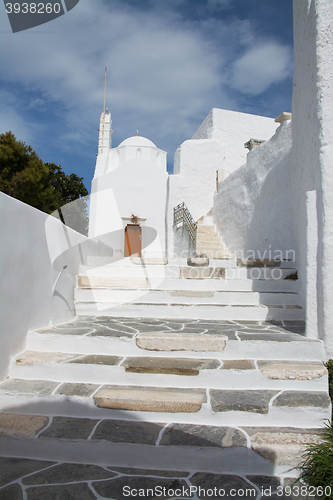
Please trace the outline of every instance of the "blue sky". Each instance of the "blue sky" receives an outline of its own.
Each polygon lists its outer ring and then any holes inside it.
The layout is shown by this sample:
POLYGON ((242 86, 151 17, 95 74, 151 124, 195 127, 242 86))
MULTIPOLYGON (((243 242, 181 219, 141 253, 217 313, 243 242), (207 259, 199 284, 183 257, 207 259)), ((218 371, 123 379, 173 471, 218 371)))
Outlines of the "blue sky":
POLYGON ((21 140, 32 146, 44 162, 54 162, 61 165, 66 174, 73 172, 82 177, 89 192, 96 159, 99 117, 103 109, 104 67, 108 67, 107 96, 106 103, 113 117, 113 145, 117 146, 122 140, 139 132, 168 153, 168 165, 172 168, 174 152, 183 141, 190 138, 213 107, 245 112, 274 118, 283 111, 291 111, 293 62, 292 0, 80 0, 79 4, 68 13, 44 25, 18 33, 12 34, 5 11, 4 2, 0 2, 0 103, 0 133, 10 130, 21 140))

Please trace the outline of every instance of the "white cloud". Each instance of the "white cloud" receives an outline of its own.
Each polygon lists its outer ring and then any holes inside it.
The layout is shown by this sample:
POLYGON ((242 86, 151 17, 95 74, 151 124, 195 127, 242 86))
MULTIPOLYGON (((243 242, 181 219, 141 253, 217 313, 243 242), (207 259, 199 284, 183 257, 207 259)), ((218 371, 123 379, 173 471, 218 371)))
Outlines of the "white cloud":
POLYGON ((268 41, 263 41, 252 47, 239 59, 234 63, 231 80, 232 86, 244 94, 257 95, 269 88, 272 84, 281 82, 292 73, 292 56, 290 48, 276 42, 268 41))
POLYGON ((10 131, 20 140, 30 145, 34 138, 34 136, 38 131, 38 127, 33 123, 27 123, 23 118, 19 111, 15 109, 16 96, 12 93, 8 91, 0 91, 0 98, 1 105, 0 112, 0 133, 4 133, 10 131))
MULTIPOLYGON (((48 157, 47 150, 51 143, 54 151, 77 153, 82 158, 90 158, 93 166, 97 143, 97 128, 103 105, 104 67, 108 67, 107 105, 112 113, 115 145, 139 129, 139 133, 148 137, 160 147, 168 151, 170 161, 177 146, 184 140, 192 136, 197 127, 213 107, 239 110, 236 99, 229 96, 227 84, 230 84, 230 68, 238 53, 244 46, 253 47, 233 66, 233 79, 236 90, 257 93, 281 76, 277 68, 286 71, 286 57, 281 46, 272 44, 278 50, 265 52, 265 46, 255 45, 255 32, 249 21, 235 18, 227 21, 211 15, 193 20, 182 18, 181 7, 189 4, 188 0, 152 0, 148 2, 129 2, 113 0, 80 0, 79 4, 67 14, 45 25, 20 33, 0 33, 7 50, 0 51, 1 74, 6 87, 13 90, 12 99, 1 119, 3 126, 15 123, 22 136, 17 136, 30 142, 43 157, 48 157)), ((229 0, 208 0, 200 5, 209 9, 225 7, 229 0)), ((9 27, 4 14, 4 5, 0 2, 0 30, 8 31, 9 27)), ((56 163, 64 160, 53 158, 56 163)))
MULTIPOLYGON (((220 57, 218 51, 204 39, 200 30, 179 22, 179 15, 167 11, 160 17, 157 12, 144 12, 114 2, 107 4, 81 0, 77 7, 67 14, 46 25, 29 31, 7 36, 7 49, 1 53, 1 67, 8 82, 18 83, 28 90, 38 91, 44 95, 36 97, 53 101, 54 112, 59 107, 68 128, 61 135, 61 140, 66 142, 67 138, 79 129, 83 143, 95 131, 103 101, 104 66, 108 66, 108 80, 107 103, 114 116, 121 116, 121 122, 114 122, 114 128, 131 126, 135 134, 138 123, 142 125, 146 134, 165 136, 171 131, 178 134, 193 133, 193 126, 189 126, 195 116, 204 116, 209 112, 214 100, 227 101, 221 90, 219 72, 220 57), (169 130, 164 129, 166 120, 169 124, 169 130), (53 32, 42 32, 52 28, 53 32)), ((26 106, 32 108, 39 100, 35 100, 26 106)))

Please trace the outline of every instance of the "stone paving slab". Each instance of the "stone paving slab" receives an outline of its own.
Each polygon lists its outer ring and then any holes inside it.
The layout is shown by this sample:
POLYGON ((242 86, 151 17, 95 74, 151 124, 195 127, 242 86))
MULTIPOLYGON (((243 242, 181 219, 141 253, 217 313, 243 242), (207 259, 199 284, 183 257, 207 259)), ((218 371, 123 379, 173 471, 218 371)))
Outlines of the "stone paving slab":
POLYGON ((31 437, 35 437, 48 423, 48 418, 44 416, 28 415, 19 415, 4 413, 0 413, 0 435, 2 434, 12 436, 31 437))
POLYGON ((322 441, 321 437, 322 433, 307 432, 306 428, 302 433, 296 430, 288 432, 284 432, 284 429, 280 429, 275 432, 269 431, 262 429, 251 436, 251 443, 252 449, 266 460, 274 464, 281 465, 288 465, 296 467, 300 464, 308 443, 313 443, 318 444, 322 441))
POLYGON ((70 360, 80 355, 55 352, 31 351, 26 351, 17 358, 16 363, 18 365, 25 366, 40 363, 57 363, 70 360))
POLYGON ((140 444, 155 445, 161 431, 166 424, 160 423, 114 420, 104 420, 99 424, 92 437, 93 440, 98 440, 102 439, 113 442, 122 443, 133 443, 140 444))
POLYGON ((99 385, 94 384, 74 383, 64 383, 57 389, 56 393, 57 395, 76 396, 88 397, 90 396, 98 389, 99 385))
POLYGON ((211 400, 211 405, 214 412, 238 411, 245 412, 267 414, 269 409, 269 403, 273 396, 278 395, 278 391, 242 390, 232 391, 234 390, 210 390, 211 400))
POLYGON ((136 338, 136 343, 139 348, 147 350, 160 351, 182 351, 205 352, 220 352, 224 350, 227 341, 227 337, 223 335, 210 335, 208 336, 204 335, 186 334, 182 333, 141 333, 136 338))
MULTIPOLYGON (((229 499, 232 498, 232 489, 235 493, 239 490, 245 491, 248 490, 248 494, 243 498, 256 498, 258 492, 256 491, 252 494, 250 494, 249 489, 256 490, 253 486, 244 479, 238 476, 196 472, 191 478, 191 483, 198 488, 197 494, 199 499, 206 499, 213 498, 221 500, 222 494, 219 496, 219 489, 226 492, 225 498, 229 499), (210 492, 213 487, 213 496, 210 492), (216 488, 216 494, 214 494, 214 488, 216 488)), ((242 497, 237 495, 237 500, 242 497)))
POLYGON ((202 403, 206 402, 206 393, 204 390, 196 389, 160 388, 148 387, 122 386, 105 386, 98 391, 94 397, 94 401, 96 405, 102 408, 106 408, 135 411, 142 411, 175 413, 182 412, 190 413, 197 412, 201 409, 202 403))
POLYGON ((263 361, 259 360, 258 365, 262 373, 265 377, 270 379, 291 380, 311 380, 321 378, 329 373, 323 363, 294 361, 263 361))
POLYGON ((54 485, 47 486, 31 487, 26 489, 27 500, 96 500, 96 497, 87 484, 83 483, 77 483, 79 484, 60 485, 52 486, 54 485))
POLYGON ((0 390, 11 392, 27 393, 41 395, 50 395, 59 384, 60 383, 42 380, 35 380, 13 379, 8 379, 0 384, 0 390))
POLYGON ((32 460, 21 458, 14 458, 0 457, 0 487, 1 487, 34 472, 44 469, 51 466, 55 464, 55 462, 32 460))
POLYGON ((308 339, 294 333, 281 333, 273 332, 265 333, 267 332, 253 333, 248 333, 244 331, 238 333, 239 339, 242 341, 261 341, 284 342, 291 342, 295 341, 300 342, 311 342, 311 339, 308 339))
POLYGON ((330 398, 328 394, 324 392, 294 391, 285 391, 277 397, 273 402, 273 406, 281 407, 285 406, 292 407, 308 407, 327 408, 330 406, 331 402, 330 398))
POLYGON ((20 485, 16 484, 12 484, 12 485, 0 490, 1 498, 3 500, 23 500, 23 494, 20 485))
POLYGON ((122 337, 131 338, 137 333, 134 329, 125 325, 114 324, 112 325, 97 325, 94 331, 90 333, 91 337, 99 336, 106 337, 111 337, 120 338, 122 337))
POLYGON ((218 369, 221 363, 217 360, 211 359, 197 359, 175 358, 151 357, 129 357, 121 364, 125 369, 125 371, 138 373, 169 374, 193 376, 198 375, 200 370, 211 369, 218 369))
POLYGON ((79 364, 93 364, 102 365, 113 366, 118 365, 123 358, 118 356, 100 355, 87 355, 80 358, 69 361, 70 363, 79 364))
POLYGON ((247 447, 247 440, 244 434, 240 430, 228 427, 220 427, 200 425, 180 424, 173 423, 166 428, 159 445, 186 446, 209 447, 229 448, 230 447, 247 447))
POLYGON ((256 369, 254 362, 251 360, 223 360, 223 366, 220 368, 223 370, 252 370, 256 369))
POLYGON ((72 464, 68 463, 66 464, 59 464, 49 468, 46 470, 32 474, 22 480, 23 485, 44 485, 47 483, 51 484, 58 483, 67 483, 92 480, 107 479, 112 478, 117 476, 117 474, 105 468, 93 465, 77 464, 72 464))
POLYGON ((51 424, 48 428, 41 432, 40 437, 43 438, 47 437, 67 439, 86 439, 89 437, 97 423, 96 420, 85 418, 77 418, 57 416, 58 417, 53 417, 51 424))
MULTIPOLYGON (((98 494, 105 498, 117 500, 122 500, 125 498, 124 493, 124 487, 129 488, 125 491, 132 491, 137 493, 126 497, 132 499, 138 497, 138 492, 148 492, 150 489, 150 498, 170 499, 175 497, 174 491, 180 489, 182 492, 183 488, 187 491, 190 489, 188 485, 184 480, 177 478, 167 478, 163 477, 157 478, 145 477, 141 476, 133 477, 126 476, 124 477, 120 477, 110 481, 94 482, 91 484, 98 494), (153 497, 152 493, 157 487, 162 489, 161 490, 162 495, 156 494, 153 497), (163 494, 165 487, 166 494, 163 494), (169 489, 171 494, 167 494, 169 489)), ((149 497, 147 493, 144 493, 141 497, 149 497)), ((193 499, 193 494, 189 496, 193 499)))

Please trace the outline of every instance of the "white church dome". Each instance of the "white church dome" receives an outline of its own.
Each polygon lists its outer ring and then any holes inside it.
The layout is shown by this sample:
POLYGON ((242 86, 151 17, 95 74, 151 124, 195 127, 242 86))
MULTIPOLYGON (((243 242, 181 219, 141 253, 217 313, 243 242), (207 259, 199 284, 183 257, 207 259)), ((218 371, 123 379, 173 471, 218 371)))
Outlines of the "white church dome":
POLYGON ((156 146, 153 142, 146 138, 141 136, 135 136, 128 138, 121 142, 118 147, 125 146, 145 147, 152 147, 156 148, 156 146))

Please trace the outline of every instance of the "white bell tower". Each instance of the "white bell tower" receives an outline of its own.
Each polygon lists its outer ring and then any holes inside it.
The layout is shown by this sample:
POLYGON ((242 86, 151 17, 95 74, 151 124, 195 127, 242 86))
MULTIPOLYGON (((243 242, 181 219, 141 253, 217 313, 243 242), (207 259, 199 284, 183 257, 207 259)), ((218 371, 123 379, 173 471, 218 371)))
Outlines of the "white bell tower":
POLYGON ((98 151, 94 176, 95 177, 99 176, 104 174, 108 163, 109 155, 110 151, 112 147, 112 124, 111 113, 109 113, 107 108, 105 108, 106 100, 106 74, 107 70, 105 67, 104 101, 103 111, 100 117, 99 132, 98 147, 98 151))

